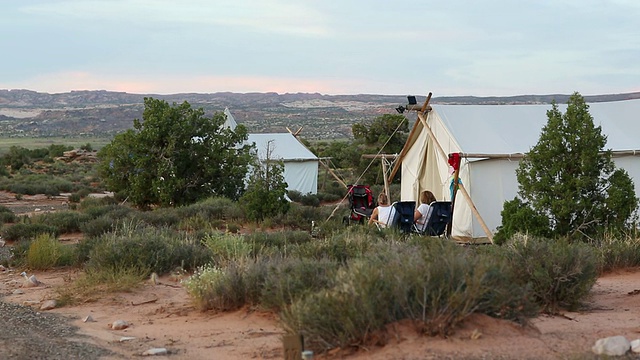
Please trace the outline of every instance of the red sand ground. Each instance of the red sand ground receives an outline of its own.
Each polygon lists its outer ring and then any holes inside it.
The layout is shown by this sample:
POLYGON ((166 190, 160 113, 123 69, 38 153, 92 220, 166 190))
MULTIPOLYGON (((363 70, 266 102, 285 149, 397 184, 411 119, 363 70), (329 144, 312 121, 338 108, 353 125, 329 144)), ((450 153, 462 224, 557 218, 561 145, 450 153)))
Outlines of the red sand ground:
MULTIPOLYGON (((282 332, 275 315, 245 310, 219 314, 198 311, 192 305, 185 291, 179 283, 167 278, 161 278, 158 284, 148 283, 132 293, 108 294, 94 302, 49 311, 75 317, 74 323, 96 343, 128 358, 138 355, 151 347, 164 347, 171 351, 171 359, 282 359, 282 332), (116 331, 109 329, 108 324, 120 318, 132 324, 128 329, 116 331), (82 322, 89 314, 96 322, 82 322), (136 338, 120 343, 122 337, 136 338)), ((542 316, 534 320, 531 327, 523 328, 518 325, 481 315, 474 315, 452 336, 446 339, 418 336, 409 323, 399 323, 389 326, 386 345, 360 349, 356 351, 338 351, 318 358, 365 359, 572 359, 589 357, 591 347, 598 338, 616 335, 626 336, 629 341, 640 337, 640 304, 638 297, 640 286, 640 268, 602 276, 592 290, 587 310, 558 316, 542 316)), ((25 293, 7 296, 5 300, 23 304, 30 302, 38 303, 54 297, 54 288, 67 284, 77 273, 70 271, 50 271, 34 274, 45 285, 33 288, 21 288, 25 293)), ((23 281, 17 270, 0 272, 0 290, 7 292, 20 287, 23 281)))
MULTIPOLYGON (((591 297, 584 311, 556 316, 542 316, 533 320, 531 327, 523 328, 515 324, 481 315, 472 316, 455 334, 446 339, 419 336, 408 323, 394 324, 388 327, 386 345, 361 348, 356 351, 338 351, 315 358, 366 359, 572 359, 594 358, 590 350, 597 339, 621 334, 631 340, 640 338, 640 269, 632 269, 602 276, 591 291, 591 297)), ((135 357, 151 347, 165 347, 171 352, 170 359, 283 359, 282 332, 275 315, 244 310, 219 314, 199 311, 193 307, 189 298, 179 283, 163 277, 158 284, 147 284, 132 293, 106 294, 96 302, 55 309, 49 311, 75 317, 74 323, 96 343, 128 358, 135 357), (108 328, 108 324, 120 318, 132 324, 125 330, 114 331, 108 328), (96 322, 82 322, 89 314, 96 322), (121 343, 122 337, 136 338, 121 343)), ((32 302, 37 307, 42 301, 55 298, 55 288, 66 284, 78 274, 75 270, 35 273, 44 286, 22 289, 25 294, 9 295, 4 300, 19 303, 32 302)), ((0 203, 21 214, 64 209, 68 205, 63 197, 48 198, 42 195, 25 196, 18 201, 12 193, 0 192, 0 203)), ((21 287, 22 279, 16 270, 0 272, 0 292, 6 293, 21 287)), ((77 241, 81 234, 62 237, 61 241, 77 241)))

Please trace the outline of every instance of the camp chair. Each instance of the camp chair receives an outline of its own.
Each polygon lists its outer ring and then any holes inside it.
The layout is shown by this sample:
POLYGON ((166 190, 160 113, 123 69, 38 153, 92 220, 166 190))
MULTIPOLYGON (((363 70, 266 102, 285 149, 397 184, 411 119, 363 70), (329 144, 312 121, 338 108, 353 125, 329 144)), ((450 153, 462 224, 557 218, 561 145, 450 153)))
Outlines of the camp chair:
POLYGON ((420 235, 435 236, 439 237, 444 234, 448 224, 452 221, 451 201, 436 201, 431 204, 430 212, 431 212, 426 224, 420 228, 418 223, 414 227, 414 231, 420 235))
POLYGON ((390 207, 391 209, 386 219, 382 219, 379 217, 374 223, 378 229, 378 230, 382 230, 384 228, 396 228, 399 221, 399 214, 396 208, 396 202, 393 202, 390 207))
POLYGON ((373 193, 368 185, 348 185, 348 199, 350 207, 350 214, 344 219, 346 223, 356 222, 363 224, 370 216, 376 206, 375 202, 373 199, 373 193))
POLYGON ((414 224, 415 201, 402 201, 400 202, 395 202, 391 205, 395 208, 395 217, 392 222, 391 226, 396 227, 403 233, 407 234, 412 232, 414 224))

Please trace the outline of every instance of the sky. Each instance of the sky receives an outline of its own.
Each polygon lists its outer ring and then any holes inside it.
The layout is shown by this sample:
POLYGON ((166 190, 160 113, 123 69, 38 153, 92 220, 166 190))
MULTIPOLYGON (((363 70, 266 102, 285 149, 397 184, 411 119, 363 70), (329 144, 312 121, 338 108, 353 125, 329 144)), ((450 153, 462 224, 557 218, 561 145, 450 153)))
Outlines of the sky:
POLYGON ((425 95, 430 91, 435 96, 503 96, 533 94, 569 94, 577 91, 584 95, 640 92, 640 0, 412 0, 11 0, 0 0, 0 89, 25 89, 56 94, 73 90, 104 90, 151 94, 235 92, 319 93, 331 95, 348 94, 425 95))

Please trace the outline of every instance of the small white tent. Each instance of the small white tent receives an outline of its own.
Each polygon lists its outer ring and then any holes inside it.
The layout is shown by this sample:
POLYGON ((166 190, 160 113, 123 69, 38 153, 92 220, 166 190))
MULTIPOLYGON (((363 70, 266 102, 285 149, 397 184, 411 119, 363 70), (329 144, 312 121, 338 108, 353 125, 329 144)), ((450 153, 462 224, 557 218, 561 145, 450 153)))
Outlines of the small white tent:
POLYGON ((267 149, 270 149, 270 156, 272 160, 281 160, 284 164, 284 179, 288 185, 287 190, 296 190, 303 194, 317 194, 318 158, 290 133, 263 133, 261 134, 249 134, 247 142, 255 144, 259 159, 264 162, 267 157, 267 149))
MULTIPOLYGON (((248 135, 247 144, 255 144, 258 157, 261 161, 265 161, 267 157, 267 149, 270 149, 270 156, 272 160, 281 160, 284 164, 284 179, 288 185, 287 190, 293 190, 298 191, 303 194, 317 194, 318 165, 319 159, 299 141, 295 136, 290 133, 257 133, 248 135)), ((227 117, 223 127, 232 129, 236 128, 237 124, 229 109, 225 108, 224 113, 227 117)))
MULTIPOLYGON (((432 105, 432 109, 423 117, 428 128, 418 118, 405 145, 402 158, 401 200, 416 200, 421 190, 431 190, 439 200, 450 200, 452 180, 447 157, 451 153, 463 153, 460 169, 460 179, 471 200, 466 199, 458 193, 455 201, 452 236, 476 238, 486 236, 480 218, 484 221, 489 231, 494 233, 501 222, 501 212, 504 202, 512 199, 517 195, 518 185, 515 174, 520 158, 537 143, 543 127, 547 121, 546 111, 552 108, 548 105, 432 105), (473 205, 477 210, 479 217, 474 214, 473 205)), ((616 166, 625 169, 633 179, 637 197, 640 193, 640 99, 614 102, 589 104, 589 111, 594 120, 594 125, 602 127, 603 134, 607 136, 606 149, 613 149, 616 166)), ((563 113, 567 105, 558 105, 563 113)))

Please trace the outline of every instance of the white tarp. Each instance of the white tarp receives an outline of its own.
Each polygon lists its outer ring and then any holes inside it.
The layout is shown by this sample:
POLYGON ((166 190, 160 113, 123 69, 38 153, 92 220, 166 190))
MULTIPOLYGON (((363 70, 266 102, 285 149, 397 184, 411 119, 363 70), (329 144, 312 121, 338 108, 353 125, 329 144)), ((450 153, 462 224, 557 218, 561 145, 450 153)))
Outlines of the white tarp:
POLYGON ((278 160, 282 160, 284 164, 284 178, 288 185, 287 190, 296 190, 303 194, 317 194, 318 158, 302 144, 290 133, 263 133, 261 134, 249 134, 247 142, 255 144, 259 159, 263 161, 267 158, 267 149, 269 149, 271 159, 278 160))
MULTIPOLYGON (((547 122, 546 112, 551 109, 551 104, 539 105, 433 105, 433 110, 428 113, 427 120, 445 154, 460 152, 468 154, 509 154, 526 153, 537 143, 543 127, 547 122)), ((504 201, 513 199, 517 193, 518 186, 515 174, 519 159, 489 159, 469 158, 462 161, 460 179, 489 230, 494 232, 501 222, 501 212, 504 201)), ((437 150, 428 133, 418 121, 416 131, 405 145, 407 152, 402 162, 401 200, 417 200, 420 190, 431 189, 439 200, 450 200, 450 190, 451 180, 448 163, 437 150)), ((636 195, 640 197, 640 138, 640 99, 605 103, 589 103, 589 110, 596 126, 600 126, 607 139, 606 149, 617 151, 628 150, 638 150, 638 155, 614 158, 616 165, 625 169, 635 182, 636 195)), ((486 236, 477 219, 473 214, 469 202, 458 192, 454 211, 453 236, 481 237, 486 236)), ((566 105, 559 104, 559 108, 564 113, 566 105)))

